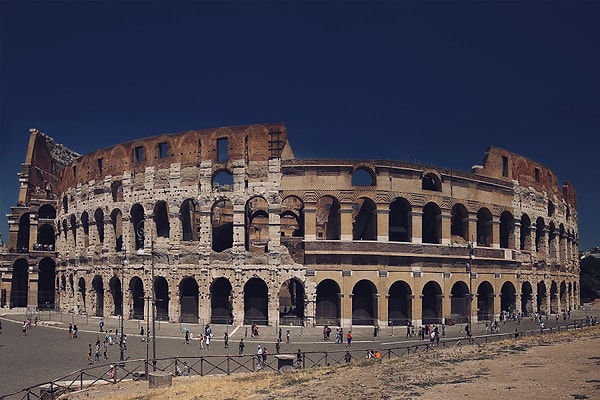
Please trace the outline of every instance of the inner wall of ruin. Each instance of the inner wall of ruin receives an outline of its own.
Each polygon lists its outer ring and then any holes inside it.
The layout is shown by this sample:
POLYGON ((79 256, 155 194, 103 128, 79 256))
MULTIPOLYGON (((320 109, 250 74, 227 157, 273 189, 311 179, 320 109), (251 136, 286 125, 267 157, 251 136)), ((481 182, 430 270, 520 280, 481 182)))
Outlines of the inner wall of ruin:
POLYGON ((498 319, 500 313, 560 313, 579 306, 579 276, 575 190, 568 183, 559 188, 554 172, 534 161, 499 148, 488 147, 481 164, 466 172, 403 162, 368 160, 296 160, 283 123, 212 129, 157 136, 116 145, 82 156, 61 146, 59 151, 38 150, 58 148, 50 138, 34 129, 20 176, 20 198, 9 216, 9 252, 1 255, 2 307, 51 307, 66 312, 99 316, 122 315, 131 319, 147 319, 153 298, 158 319, 172 322, 276 325, 280 324, 404 326, 414 324, 498 319))

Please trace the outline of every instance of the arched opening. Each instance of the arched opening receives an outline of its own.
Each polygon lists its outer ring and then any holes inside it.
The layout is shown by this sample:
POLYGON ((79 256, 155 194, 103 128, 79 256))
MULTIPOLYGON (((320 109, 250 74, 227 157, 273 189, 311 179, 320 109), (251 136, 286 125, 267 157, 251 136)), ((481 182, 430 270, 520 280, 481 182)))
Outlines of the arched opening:
POLYGON ((364 167, 360 167, 356 169, 352 172, 351 182, 352 186, 376 186, 375 180, 375 176, 372 171, 364 167))
POLYGON ((86 250, 89 245, 89 215, 86 211, 82 213, 81 218, 81 222, 83 233, 83 243, 84 251, 86 250))
POLYGON ((438 205, 431 202, 426 204, 423 208, 422 223, 422 237, 423 243, 439 244, 441 240, 441 211, 438 205))
POLYGON ((514 218, 512 214, 507 211, 503 211, 500 216, 500 248, 514 248, 515 244, 514 230, 515 228, 514 218))
POLYGON ((529 315, 534 312, 533 295, 532 285, 528 282, 523 282, 521 289, 521 311, 524 316, 529 315))
POLYGON ((94 213, 94 218, 97 232, 98 236, 99 243, 104 243, 104 213, 102 209, 98 208, 94 213))
POLYGON ((316 220, 316 239, 336 240, 340 240, 341 225, 340 208, 340 204, 338 200, 331 196, 323 196, 317 201, 316 220))
POLYGON ((131 209, 131 230, 134 234, 134 247, 136 251, 144 248, 145 236, 145 215, 143 206, 139 204, 134 204, 131 209))
POLYGON ((55 284, 56 266, 53 259, 46 257, 40 260, 38 278, 38 307, 46 309, 55 309, 55 293, 56 289, 55 284))
POLYGON ((390 204, 389 219, 389 241, 407 242, 411 241, 412 224, 411 217, 411 212, 412 210, 409 202, 403 198, 397 198, 390 204))
POLYGON ((267 202, 264 198, 256 196, 249 199, 246 204, 245 209, 245 247, 247 251, 254 252, 268 252, 269 232, 269 206, 267 202))
POLYGON ((507 281, 502 285, 501 292, 501 310, 509 313, 510 314, 517 310, 517 306, 516 301, 517 297, 516 293, 516 289, 512 283, 507 281))
POLYGON ((560 299, 559 310, 557 310, 557 312, 562 310, 564 311, 567 307, 568 302, 567 299, 567 287, 565 281, 563 281, 560 286, 560 299))
POLYGON ((38 229, 38 234, 37 243, 39 244, 40 250, 47 251, 53 251, 55 244, 55 234, 54 227, 49 224, 42 224, 38 229))
POLYGON ((482 282, 479 286, 477 290, 477 315, 478 321, 485 320, 494 320, 494 294, 492 285, 488 282, 482 282))
POLYGON ((81 300, 80 303, 83 307, 84 311, 87 316, 87 309, 86 294, 87 290, 86 287, 86 283, 83 277, 80 277, 78 281, 78 296, 79 294, 81 300))
POLYGON ((555 226, 554 222, 550 222, 548 232, 548 255, 551 260, 556 260, 557 254, 557 245, 556 247, 557 241, 557 232, 558 232, 555 226))
POLYGON ((92 287, 95 293, 95 316, 102 317, 104 316, 104 290, 102 277, 100 275, 96 275, 92 281, 92 287))
POLYGON ((268 289, 266 284, 261 278, 252 278, 244 285, 244 323, 247 324, 268 325, 268 289))
POLYGON ((154 293, 156 300, 156 319, 162 321, 169 321, 169 289, 167 280, 163 277, 155 277, 154 288, 154 293))
POLYGON ((278 296, 279 300, 279 320, 281 325, 292 325, 299 326, 303 324, 304 317, 305 299, 304 288, 301 282, 297 279, 290 279, 285 281, 280 288, 278 296))
POLYGON ((228 279, 222 277, 214 280, 213 284, 211 286, 211 323, 216 324, 233 324, 233 318, 232 291, 232 286, 228 279))
POLYGON ((213 191, 220 192, 228 192, 233 191, 234 182, 233 175, 229 171, 225 170, 217 171, 213 177, 212 188, 213 186, 213 191))
MULTIPOLYGON (((119 252, 123 250, 123 220, 121 211, 118 209, 116 209, 111 212, 111 222, 113 229, 115 241, 115 251, 119 252)), ((137 237, 137 233, 134 232, 134 236, 137 237)), ((142 241, 142 249, 143 247, 143 239, 142 241)))
POLYGON ((545 224, 544 219, 540 217, 538 217, 536 221, 535 240, 535 250, 538 252, 542 250, 542 245, 544 236, 545 224))
POLYGON ((182 241, 198 241, 200 236, 200 213, 197 207, 196 202, 192 199, 185 199, 180 208, 180 217, 182 233, 182 241))
POLYGON ((114 307, 113 310, 113 315, 123 315, 123 296, 121 280, 117 276, 113 276, 109 281, 109 287, 114 307))
POLYGON ((301 199, 296 196, 289 196, 284 198, 281 204, 280 227, 282 237, 304 237, 304 205, 301 199))
POLYGON ((180 322, 198 324, 199 316, 199 287, 195 279, 191 277, 187 277, 182 280, 179 285, 180 295, 180 322))
POLYGON ((559 307, 558 302, 559 298, 558 297, 558 286, 556 282, 557 281, 552 281, 550 289, 550 311, 549 309, 550 314, 554 314, 558 312, 559 307))
POLYGON ((422 190, 439 191, 441 191, 441 182, 439 178, 436 174, 432 173, 428 173, 422 177, 422 190))
POLYGON ((123 200, 123 191, 122 182, 120 181, 116 181, 111 184, 111 190, 112 198, 113 202, 122 202, 123 200))
POLYGON ((145 299, 144 286, 142 281, 138 276, 131 278, 129 285, 130 294, 132 305, 132 309, 130 312, 130 319, 144 319, 144 313, 145 299))
POLYGON ((316 325, 333 325, 335 326, 340 325, 340 298, 341 294, 339 285, 333 280, 329 279, 325 279, 318 284, 316 292, 316 325))
POLYGON ((540 281, 537 285, 537 312, 542 314, 546 314, 548 310, 546 308, 547 301, 546 303, 547 291, 546 286, 544 281, 540 281))
POLYGON ((53 206, 49 204, 44 204, 46 205, 43 205, 39 208, 38 213, 39 219, 45 219, 54 220, 56 217, 56 210, 53 206))
POLYGON ((222 199, 215 202, 212 207, 211 217, 212 233, 212 251, 221 252, 232 247, 233 245, 233 205, 231 201, 226 199, 222 199))
POLYGON ((442 293, 441 288, 437 282, 430 281, 423 286, 422 297, 422 324, 435 324, 442 323, 442 293))
POLYGON ((401 281, 395 281, 389 289, 388 298, 388 318, 390 326, 405 326, 412 322, 412 292, 408 283, 401 281))
POLYGON ((481 208, 477 214, 477 243, 479 246, 490 247, 492 244, 492 215, 490 211, 486 208, 481 208))
POLYGON ((520 250, 530 250, 530 231, 531 223, 530 219, 527 214, 523 214, 521 218, 520 235, 520 250))
POLYGON ((30 224, 30 213, 24 213, 19 219, 19 229, 17 235, 17 252, 24 253, 29 251, 30 224))
POLYGON ((461 323, 468 322, 469 318, 469 311, 468 307, 469 299, 469 288, 465 282, 460 281, 455 283, 452 287, 451 292, 451 318, 457 323, 461 323))
POLYGON ((377 292, 373 283, 367 280, 361 280, 354 285, 352 296, 352 325, 376 325, 378 318, 377 302, 376 300, 377 292))
POLYGON ((72 214, 70 217, 70 229, 72 234, 73 240, 73 245, 76 245, 77 243, 77 223, 75 215, 72 214))
POLYGON ((469 225, 468 212, 466 208, 463 204, 455 204, 451 210, 451 240, 456 243, 465 244, 469 242, 469 225))
POLYGON ((23 307, 28 307, 28 261, 22 258, 15 261, 13 265, 12 272, 10 299, 10 308, 23 307))
POLYGON ((156 227, 156 231, 157 237, 168 238, 170 234, 170 225, 168 215, 167 203, 161 200, 156 202, 153 213, 154 213, 154 222, 156 227))
POLYGON ((377 217, 376 212, 377 208, 374 202, 369 198, 359 198, 356 203, 354 203, 352 211, 352 224, 353 240, 377 240, 377 217))

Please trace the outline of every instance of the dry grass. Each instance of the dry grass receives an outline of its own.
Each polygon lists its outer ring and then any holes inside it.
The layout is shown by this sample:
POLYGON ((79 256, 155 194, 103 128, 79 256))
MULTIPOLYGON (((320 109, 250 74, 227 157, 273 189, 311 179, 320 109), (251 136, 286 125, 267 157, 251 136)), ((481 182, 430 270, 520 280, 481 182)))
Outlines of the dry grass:
MULTIPOLYGON (((600 338, 600 326, 588 329, 537 336, 491 343, 478 346, 458 346, 413 354, 405 357, 388 360, 363 360, 346 365, 317 368, 281 374, 272 372, 248 373, 225 376, 183 377, 174 378, 172 387, 150 390, 146 381, 112 385, 65 396, 68 400, 92 399, 146 400, 155 399, 167 400, 226 399, 265 400, 285 398, 315 399, 320 398, 345 398, 412 399, 422 396, 428 389, 442 385, 457 387, 463 384, 471 384, 481 378, 489 381, 491 373, 485 361, 496 360, 526 353, 533 347, 550 346, 559 350, 562 346, 557 345, 571 342, 584 343, 589 339, 595 342, 600 338)), ((520 365, 528 369, 539 367, 543 362, 528 359, 520 365)))

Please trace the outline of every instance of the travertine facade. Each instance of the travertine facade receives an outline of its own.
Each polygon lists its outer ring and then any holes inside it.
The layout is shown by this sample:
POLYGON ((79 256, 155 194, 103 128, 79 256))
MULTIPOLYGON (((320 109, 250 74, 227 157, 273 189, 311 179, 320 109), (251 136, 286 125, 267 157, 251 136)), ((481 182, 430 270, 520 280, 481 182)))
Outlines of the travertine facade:
POLYGON ((487 149, 482 166, 474 166, 471 173, 402 162, 365 160, 298 160, 293 154, 284 124, 272 124, 222 128, 158 136, 120 144, 80 156, 33 129, 22 174, 19 204, 9 214, 11 252, 1 255, 2 307, 53 306, 62 310, 101 316, 124 314, 127 318, 146 318, 149 309, 147 301, 154 294, 158 319, 204 323, 261 324, 296 323, 342 325, 404 325, 466 319, 469 314, 479 320, 497 318, 501 311, 555 313, 579 307, 579 276, 575 190, 566 182, 560 189, 553 172, 536 162, 498 148, 487 149))

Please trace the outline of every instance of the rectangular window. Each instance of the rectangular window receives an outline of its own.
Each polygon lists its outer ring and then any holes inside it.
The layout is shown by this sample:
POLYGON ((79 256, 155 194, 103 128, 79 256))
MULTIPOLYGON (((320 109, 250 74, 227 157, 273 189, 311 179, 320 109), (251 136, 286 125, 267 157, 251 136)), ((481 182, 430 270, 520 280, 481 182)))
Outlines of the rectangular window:
POLYGON ((104 174, 103 173, 103 158, 99 158, 98 160, 97 158, 98 170, 100 175, 104 174))
POLYGON ((73 173, 74 177, 77 177, 77 166, 73 166, 72 169, 73 167, 73 173))
POLYGON ((224 162, 228 161, 228 139, 226 138, 221 138, 217 139, 217 161, 220 162, 224 162))
POLYGON ((135 147, 134 152, 135 162, 139 163, 143 162, 144 156, 144 148, 141 146, 137 146, 139 147, 135 147))
POLYGON ((168 143, 166 142, 162 142, 158 144, 159 148, 159 158, 162 159, 167 158, 168 156, 168 143))
POLYGON ((503 177, 507 177, 509 176, 508 167, 508 157, 504 156, 502 156, 502 175, 503 177))
POLYGON ((534 174, 535 180, 536 182, 540 182, 540 170, 539 168, 535 168, 534 170, 534 174))

